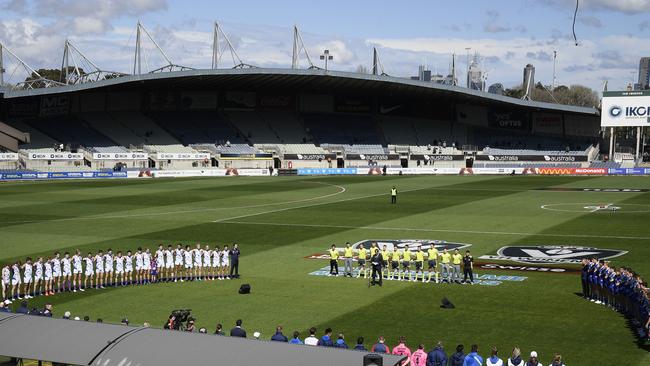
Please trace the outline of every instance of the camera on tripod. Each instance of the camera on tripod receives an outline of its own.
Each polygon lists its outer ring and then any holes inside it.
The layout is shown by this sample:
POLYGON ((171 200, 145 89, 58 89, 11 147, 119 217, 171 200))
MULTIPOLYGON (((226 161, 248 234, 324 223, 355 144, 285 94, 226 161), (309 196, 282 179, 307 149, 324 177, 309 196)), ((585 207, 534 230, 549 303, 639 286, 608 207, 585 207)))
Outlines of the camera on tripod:
POLYGON ((191 320, 195 320, 191 316, 191 309, 178 309, 172 311, 165 326, 166 329, 175 330, 181 330, 181 331, 186 329, 185 323, 191 320))

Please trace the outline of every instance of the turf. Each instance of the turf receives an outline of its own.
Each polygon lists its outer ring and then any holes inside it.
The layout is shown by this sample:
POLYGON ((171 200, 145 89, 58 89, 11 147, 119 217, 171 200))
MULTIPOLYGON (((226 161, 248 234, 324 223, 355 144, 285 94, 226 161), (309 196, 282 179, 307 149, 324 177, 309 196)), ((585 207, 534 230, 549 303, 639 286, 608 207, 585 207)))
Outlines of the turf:
MULTIPOLYGON (((542 273, 488 272, 484 273, 528 276, 524 282, 505 282, 499 286, 461 286, 390 282, 381 288, 368 288, 366 280, 312 276, 307 274, 328 264, 324 261, 303 259, 310 254, 323 253, 330 245, 369 239, 434 239, 470 243, 474 255, 494 254, 499 247, 511 244, 548 244, 583 245, 626 250, 630 253, 612 260, 615 265, 628 265, 650 279, 650 212, 555 212, 540 209, 543 204, 570 203, 606 203, 647 205, 650 211, 650 193, 562 192, 540 189, 551 187, 596 188, 650 188, 650 179, 643 177, 432 177, 300 177, 30 182, 0 184, 0 263, 64 250, 131 249, 140 246, 154 248, 160 243, 217 244, 240 243, 242 280, 161 284, 60 295, 50 298, 58 316, 66 310, 116 323, 126 315, 134 325, 146 321, 160 327, 172 309, 191 308, 198 324, 212 331, 218 321, 228 328, 240 317, 248 331, 261 330, 263 339, 271 336, 276 325, 283 324, 287 335, 295 329, 302 332, 315 325, 320 331, 328 326, 345 334, 350 345, 362 334, 368 346, 382 333, 392 346, 399 335, 406 335, 410 346, 423 342, 429 350, 435 342, 442 339, 449 353, 458 343, 479 345, 483 356, 496 344, 504 357, 515 344, 525 352, 536 349, 543 363, 550 363, 552 354, 560 351, 568 365, 604 364, 649 365, 649 350, 639 343, 624 318, 617 313, 581 299, 579 276, 542 273), (442 310, 437 306, 444 295, 457 304, 456 310, 442 310), (389 205, 388 192, 393 184, 400 190, 398 205, 389 205), (236 293, 242 281, 252 284, 252 295, 241 296, 236 293)), ((42 305, 43 297, 32 301, 42 305)))

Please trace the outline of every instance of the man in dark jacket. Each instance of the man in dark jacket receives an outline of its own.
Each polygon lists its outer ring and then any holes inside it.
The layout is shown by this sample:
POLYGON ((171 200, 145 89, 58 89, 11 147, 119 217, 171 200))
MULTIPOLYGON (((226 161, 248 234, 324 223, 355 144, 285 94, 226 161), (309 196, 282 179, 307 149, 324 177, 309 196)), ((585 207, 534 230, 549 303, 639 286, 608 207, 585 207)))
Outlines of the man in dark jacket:
POLYGON ((374 286, 375 284, 379 284, 381 287, 383 283, 382 267, 383 263, 383 258, 380 251, 378 249, 370 259, 372 268, 372 279, 369 284, 374 286), (378 276, 378 280, 376 280, 376 276, 378 276))
POLYGON ((230 278, 239 278, 238 268, 239 262, 240 251, 237 243, 235 243, 232 250, 230 252, 230 278))
POLYGON ((236 322, 236 327, 231 329, 230 334, 230 336, 235 337, 239 337, 246 338, 246 331, 241 327, 242 323, 242 320, 240 319, 239 318, 236 322))
POLYGON ((29 310, 28 305, 26 301, 22 301, 20 306, 16 311, 16 313, 21 314, 29 314, 29 310))
POLYGON ((283 335, 282 330, 283 329, 282 326, 278 325, 276 328, 276 333, 271 337, 271 341, 288 342, 288 341, 287 337, 283 335))
POLYGON ((354 350, 363 351, 368 351, 364 345, 364 338, 362 337, 358 337, 357 342, 358 343, 354 346, 354 350))
POLYGON ((459 344, 456 348, 456 353, 454 353, 451 357, 449 362, 449 366, 463 366, 465 357, 464 350, 464 346, 459 344))
POLYGON ((443 349, 443 345, 441 341, 438 341, 436 346, 433 350, 428 353, 427 358, 427 366, 447 366, 448 359, 446 354, 443 349))

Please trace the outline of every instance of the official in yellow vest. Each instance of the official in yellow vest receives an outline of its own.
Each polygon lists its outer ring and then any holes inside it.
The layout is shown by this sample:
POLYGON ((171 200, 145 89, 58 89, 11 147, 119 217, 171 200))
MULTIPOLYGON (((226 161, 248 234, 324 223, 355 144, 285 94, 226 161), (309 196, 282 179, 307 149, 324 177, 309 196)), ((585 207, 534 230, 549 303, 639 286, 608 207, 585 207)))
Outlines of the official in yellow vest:
POLYGON ((450 281, 451 271, 451 254, 447 252, 449 251, 445 248, 440 256, 441 265, 442 271, 442 281, 444 282, 448 282, 450 281))
POLYGON ((428 276, 427 283, 431 281, 431 277, 435 274, 435 282, 438 283, 438 273, 437 264, 439 253, 437 249, 435 248, 435 244, 432 243, 430 248, 427 250, 428 272, 428 276))
POLYGON ((455 249, 454 253, 452 256, 453 269, 452 280, 454 282, 460 283, 461 281, 461 264, 463 260, 463 256, 460 253, 458 249, 455 249))
POLYGON ((395 186, 394 185, 391 189, 391 204, 396 204, 397 198, 397 190, 395 186))
POLYGON ((353 250, 349 242, 347 242, 345 247, 344 250, 344 268, 345 276, 352 277, 352 269, 353 259, 354 255, 353 250))

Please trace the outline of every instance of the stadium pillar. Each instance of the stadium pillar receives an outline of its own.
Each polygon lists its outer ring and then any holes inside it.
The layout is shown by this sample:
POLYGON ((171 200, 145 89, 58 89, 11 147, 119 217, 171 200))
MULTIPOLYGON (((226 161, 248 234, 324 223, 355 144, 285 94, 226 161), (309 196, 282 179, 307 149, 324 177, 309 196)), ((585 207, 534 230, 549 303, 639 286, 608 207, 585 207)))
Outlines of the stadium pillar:
POLYGON ((610 130, 610 137, 609 159, 610 161, 614 159, 614 145, 613 147, 614 141, 614 127, 611 127, 610 130))
POLYGON ((638 161, 640 157, 640 152, 641 134, 641 128, 639 125, 637 128, 636 150, 635 159, 638 163, 638 161))

